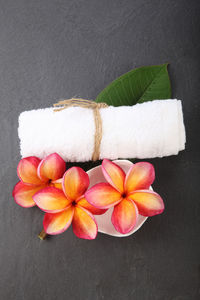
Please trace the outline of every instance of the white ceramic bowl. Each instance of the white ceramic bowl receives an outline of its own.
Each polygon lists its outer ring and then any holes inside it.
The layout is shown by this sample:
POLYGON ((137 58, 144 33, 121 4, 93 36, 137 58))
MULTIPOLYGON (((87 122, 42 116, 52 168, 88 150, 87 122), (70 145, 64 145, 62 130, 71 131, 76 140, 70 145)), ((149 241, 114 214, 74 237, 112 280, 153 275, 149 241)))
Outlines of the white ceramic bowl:
MULTIPOLYGON (((120 237, 125 237, 130 235, 137 231, 144 223, 147 219, 148 218, 140 215, 139 216, 136 225, 133 230, 126 234, 122 234, 116 231, 111 221, 111 217, 113 209, 114 208, 110 208, 105 214, 101 215, 96 215, 95 218, 98 224, 98 230, 99 232, 113 236, 120 237)), ((101 165, 91 169, 87 172, 89 176, 90 180, 90 184, 89 188, 96 184, 102 182, 106 182, 101 169, 101 165)), ((123 169, 126 174, 130 168, 133 164, 133 163, 127 160, 116 160, 112 161, 114 162, 118 165, 123 169)))

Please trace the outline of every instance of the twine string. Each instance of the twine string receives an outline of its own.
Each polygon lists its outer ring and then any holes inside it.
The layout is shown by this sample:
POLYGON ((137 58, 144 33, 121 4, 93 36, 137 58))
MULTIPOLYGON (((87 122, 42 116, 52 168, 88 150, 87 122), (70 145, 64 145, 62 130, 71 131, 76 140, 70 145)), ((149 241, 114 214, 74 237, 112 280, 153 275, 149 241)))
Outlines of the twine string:
POLYGON ((55 112, 61 111, 69 107, 79 107, 86 108, 94 110, 93 111, 95 126, 94 146, 94 148, 92 156, 92 160, 95 161, 99 159, 100 153, 100 148, 102 137, 102 121, 99 109, 108 107, 109 106, 105 103, 97 103, 91 100, 84 99, 80 98, 72 98, 70 99, 62 100, 57 103, 53 104, 54 107, 59 107, 54 109, 55 112))

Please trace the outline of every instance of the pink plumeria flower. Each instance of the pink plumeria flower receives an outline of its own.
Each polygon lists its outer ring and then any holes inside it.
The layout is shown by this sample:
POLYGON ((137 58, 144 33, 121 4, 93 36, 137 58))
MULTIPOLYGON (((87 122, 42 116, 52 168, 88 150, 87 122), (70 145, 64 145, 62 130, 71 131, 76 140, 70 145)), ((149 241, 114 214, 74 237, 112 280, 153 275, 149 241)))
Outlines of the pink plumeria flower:
POLYGON ((73 230, 76 236, 80 238, 87 239, 95 239, 97 234, 97 224, 93 215, 94 214, 103 214, 106 210, 99 209, 93 206, 86 201, 84 195, 89 186, 89 176, 84 170, 79 167, 72 167, 66 171, 63 177, 62 182, 62 186, 63 190, 53 187, 47 187, 36 193, 33 198, 38 207, 45 212, 46 212, 44 217, 43 226, 46 233, 52 235, 59 234, 67 230, 72 223, 73 230))
POLYGON ((90 188, 85 195, 86 200, 92 205, 101 209, 107 209, 111 207, 114 207, 111 220, 116 230, 123 234, 130 232, 135 227, 138 218, 138 214, 145 216, 151 216, 162 213, 164 209, 164 205, 163 201, 159 195, 149 189, 155 178, 155 172, 152 164, 145 162, 140 162, 133 165, 129 170, 127 174, 116 164, 106 159, 104 159, 102 163, 102 171, 104 176, 108 183, 99 183, 90 188))
POLYGON ((20 160, 17 169, 17 173, 20 180, 15 186, 13 190, 13 196, 17 204, 23 207, 31 207, 36 205, 33 199, 33 195, 40 190, 47 186, 55 186, 62 189, 61 181, 60 179, 63 175, 66 169, 66 162, 56 153, 54 153, 49 155, 42 160, 34 156, 27 157, 20 160))

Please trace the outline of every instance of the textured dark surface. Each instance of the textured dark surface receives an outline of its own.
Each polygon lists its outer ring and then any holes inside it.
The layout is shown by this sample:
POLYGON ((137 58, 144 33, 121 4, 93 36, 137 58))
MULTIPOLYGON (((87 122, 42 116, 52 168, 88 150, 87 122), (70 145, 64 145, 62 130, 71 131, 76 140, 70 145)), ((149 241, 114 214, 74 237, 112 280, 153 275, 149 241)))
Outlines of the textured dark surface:
POLYGON ((0 208, 0 300, 64 299, 81 300, 125 300, 129 299, 142 300, 188 300, 199 299, 199 220, 199 193, 200 155, 199 98, 200 67, 199 20, 200 8, 199 1, 175 0, 134 1, 116 0, 67 1, 31 0, 18 1, 0 0, 0 129, 0 185, 1 189, 0 208), (166 209, 165 214, 149 219, 136 234, 124 239, 115 238, 100 234, 95 241, 86 241, 76 238, 70 229, 65 233, 42 242, 37 238, 42 222, 42 213, 37 209, 24 209, 16 205, 11 197, 12 187, 17 182, 16 169, 20 157, 17 130, 17 119, 20 111, 49 106, 59 99, 74 96, 93 98, 111 81, 131 68, 159 63, 170 62, 169 70, 172 81, 173 96, 183 100, 183 105, 187 135, 187 149, 177 156, 151 160, 155 165, 157 177, 154 187, 165 199, 166 209))

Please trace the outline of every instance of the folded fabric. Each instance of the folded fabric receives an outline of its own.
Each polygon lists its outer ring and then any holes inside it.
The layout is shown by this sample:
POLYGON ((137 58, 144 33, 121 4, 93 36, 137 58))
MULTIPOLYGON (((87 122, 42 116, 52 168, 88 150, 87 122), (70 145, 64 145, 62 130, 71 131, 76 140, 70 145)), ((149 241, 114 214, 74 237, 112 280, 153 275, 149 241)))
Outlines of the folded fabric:
MULTIPOLYGON (((142 159, 147 158, 161 157, 178 154, 179 151, 184 150, 186 140, 181 101, 173 98, 168 100, 156 100, 130 106, 109 107, 100 109, 100 114, 102 122, 102 138, 100 148, 100 159, 106 158, 110 159, 127 158, 138 158, 142 159)), ((94 148, 95 125, 94 120, 94 115, 92 109, 77 107, 69 107, 61 111, 55 113, 54 108, 47 108, 22 112, 19 117, 19 126, 18 131, 20 142, 21 153, 22 157, 31 156, 35 156, 42 158, 49 154, 56 152, 66 161, 76 162, 74 161, 91 161, 94 148)))

